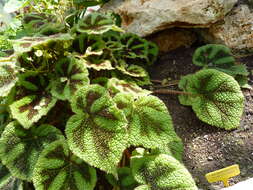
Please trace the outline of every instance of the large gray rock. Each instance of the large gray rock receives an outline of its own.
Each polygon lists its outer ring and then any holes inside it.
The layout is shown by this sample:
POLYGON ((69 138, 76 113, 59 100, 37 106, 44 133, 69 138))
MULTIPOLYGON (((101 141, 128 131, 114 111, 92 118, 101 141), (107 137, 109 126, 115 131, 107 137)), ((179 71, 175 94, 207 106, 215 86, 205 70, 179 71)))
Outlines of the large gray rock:
POLYGON ((161 30, 174 27, 207 27, 221 19, 231 10, 237 1, 238 0, 112 0, 102 8, 102 11, 112 10, 117 13, 122 17, 123 27, 127 32, 131 32, 137 34, 141 36, 146 36, 161 30))
POLYGON ((242 4, 232 10, 225 18, 225 19, 213 25, 208 29, 205 29, 201 31, 201 33, 204 39, 207 43, 220 43, 225 45, 231 48, 233 53, 236 55, 241 56, 245 56, 251 54, 253 54, 253 14, 247 5, 243 4, 242 4))

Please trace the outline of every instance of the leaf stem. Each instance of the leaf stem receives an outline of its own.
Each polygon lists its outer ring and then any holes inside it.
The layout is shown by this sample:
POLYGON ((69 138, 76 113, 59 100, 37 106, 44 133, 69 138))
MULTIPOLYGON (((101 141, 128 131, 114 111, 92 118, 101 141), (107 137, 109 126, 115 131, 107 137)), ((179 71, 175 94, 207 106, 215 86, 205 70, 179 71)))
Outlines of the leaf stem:
POLYGON ((180 91, 174 90, 160 89, 156 90, 154 90, 153 93, 156 94, 165 94, 165 95, 170 94, 183 95, 187 95, 191 96, 195 95, 189 92, 180 91))

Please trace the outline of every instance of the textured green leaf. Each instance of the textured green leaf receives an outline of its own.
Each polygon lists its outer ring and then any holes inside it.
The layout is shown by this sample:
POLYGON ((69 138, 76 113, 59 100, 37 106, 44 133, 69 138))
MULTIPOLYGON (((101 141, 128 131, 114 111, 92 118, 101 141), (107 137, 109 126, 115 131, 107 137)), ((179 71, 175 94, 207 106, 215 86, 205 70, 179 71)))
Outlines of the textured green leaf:
POLYGON ((86 85, 89 83, 88 72, 84 64, 80 63, 80 61, 72 57, 67 57, 60 59, 56 64, 56 74, 55 78, 52 79, 51 83, 52 89, 51 91, 52 95, 59 99, 64 100, 70 99, 73 96, 77 89, 86 85))
POLYGON ((116 178, 114 176, 110 174, 106 176, 107 179, 111 185, 115 187, 116 186, 121 190, 133 190, 136 186, 137 188, 138 184, 135 179, 134 179, 130 168, 126 167, 122 167, 124 168, 118 168, 118 179, 114 179, 116 178))
POLYGON ((141 185, 137 187, 133 190, 149 190, 149 186, 147 185, 141 185))
POLYGON ((129 135, 128 140, 129 145, 138 146, 142 146, 146 148, 159 149, 163 151, 170 152, 175 151, 174 147, 176 146, 178 153, 174 152, 172 153, 176 154, 179 159, 183 151, 183 145, 180 138, 177 135, 174 130, 171 117, 166 107, 162 101, 158 98, 150 95, 142 96, 136 98, 128 93, 118 93, 114 98, 118 108, 123 110, 129 123, 128 126, 128 131, 129 135))
POLYGON ((195 184, 194 180, 193 180, 191 175, 183 165, 177 160, 170 155, 162 154, 146 154, 142 155, 137 155, 132 157, 130 163, 133 175, 136 181, 142 184, 148 186, 141 186, 136 189, 141 190, 172 190, 170 189, 177 190, 196 190, 198 189, 195 184))
POLYGON ((108 15, 99 13, 97 12, 95 12, 88 15, 81 20, 79 20, 77 27, 77 31, 81 33, 96 34, 101 34, 106 32, 110 30, 121 31, 123 30, 121 29, 114 24, 114 20, 108 15))
POLYGON ((227 130, 235 128, 239 126, 241 116, 243 112, 244 104, 244 97, 240 89, 240 87, 233 77, 222 72, 212 69, 205 69, 207 70, 202 70, 194 74, 183 77, 178 86, 190 95, 180 95, 179 98, 181 104, 191 106, 199 119, 211 125, 218 127, 223 128, 227 130))
POLYGON ((15 85, 17 81, 18 80, 17 75, 18 72, 14 61, 14 57, 9 57, 7 58, 0 58, 0 97, 3 97, 8 95, 10 91, 15 85))
POLYGON ((120 92, 123 92, 128 93, 134 96, 135 97, 141 96, 145 96, 151 94, 151 91, 146 90, 141 88, 137 85, 135 83, 129 82, 123 80, 119 80, 116 78, 112 78, 107 81, 107 88, 109 91, 111 95, 115 95, 120 92))
POLYGON ((11 104, 10 107, 11 113, 13 117, 14 118, 18 120, 25 128, 29 128, 43 116, 47 114, 50 109, 54 106, 57 100, 57 99, 50 94, 47 90, 49 82, 49 80, 47 76, 39 75, 36 73, 32 72, 28 72, 20 75, 20 86, 16 96, 16 101, 11 104))
POLYGON ((33 179, 33 182, 37 190, 56 190, 60 189, 67 190, 93 190, 96 184, 97 179, 96 176, 96 170, 88 165, 80 159, 71 153, 67 144, 66 140, 59 140, 52 143, 46 148, 44 150, 41 154, 35 167, 33 179))
POLYGON ((121 42, 125 47, 122 54, 122 59, 126 61, 126 63, 130 64, 145 65, 151 65, 156 60, 158 53, 158 48, 155 44, 144 39, 138 36, 133 34, 127 33, 128 34, 123 34, 121 37, 121 42))
POLYGON ((193 56, 193 62, 195 65, 209 67, 217 66, 221 66, 223 65, 228 67, 229 65, 233 65, 235 61, 234 57, 233 57, 231 52, 229 48, 223 45, 217 44, 207 44, 209 45, 202 46, 196 50, 193 56))
POLYGON ((38 127, 33 127, 28 130, 24 129, 18 122, 13 122, 7 125, 1 137, 0 142, 0 156, 3 164, 7 166, 13 176, 26 180, 31 180, 33 173, 34 167, 42 150, 50 143, 56 140, 64 138, 59 130, 52 126, 48 125, 42 125, 38 127))
POLYGON ((72 152, 91 165, 99 168, 102 170, 116 175, 117 171, 116 170, 117 165, 121 158, 123 152, 127 145, 127 136, 125 127, 127 123, 125 118, 123 112, 118 109, 113 101, 110 97, 106 89, 98 85, 89 85, 78 90, 71 103, 72 109, 77 115, 72 116, 67 123, 66 132, 68 143, 72 152))

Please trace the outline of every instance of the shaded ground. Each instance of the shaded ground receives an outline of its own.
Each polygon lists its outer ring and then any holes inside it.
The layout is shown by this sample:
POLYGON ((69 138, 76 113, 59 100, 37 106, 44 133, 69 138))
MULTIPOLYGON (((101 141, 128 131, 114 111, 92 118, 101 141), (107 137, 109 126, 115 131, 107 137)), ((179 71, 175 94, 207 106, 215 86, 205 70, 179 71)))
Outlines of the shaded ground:
MULTIPOLYGON (((244 114, 242 118, 240 127, 236 130, 230 131, 225 131, 208 125, 198 120, 191 108, 179 104, 177 96, 173 95, 158 95, 166 104, 172 116, 175 129, 184 142, 185 148, 184 162, 186 166, 192 174, 198 186, 205 190, 213 190, 220 189, 224 186, 220 183, 208 184, 205 178, 205 174, 212 171, 226 167, 233 164, 240 164, 241 175, 232 179, 230 184, 234 184, 253 176, 253 90, 244 90, 244 93, 246 101, 244 114)), ((180 76, 191 73, 200 69, 191 63, 191 59, 195 48, 182 49, 182 48, 159 57, 158 61, 150 71, 152 79, 156 79, 161 80, 165 78, 170 78, 173 80, 180 79, 180 76)), ((253 55, 252 57, 242 58, 239 61, 248 65, 249 71, 253 70, 253 55)), ((253 84, 252 72, 251 74, 249 84, 253 84)))

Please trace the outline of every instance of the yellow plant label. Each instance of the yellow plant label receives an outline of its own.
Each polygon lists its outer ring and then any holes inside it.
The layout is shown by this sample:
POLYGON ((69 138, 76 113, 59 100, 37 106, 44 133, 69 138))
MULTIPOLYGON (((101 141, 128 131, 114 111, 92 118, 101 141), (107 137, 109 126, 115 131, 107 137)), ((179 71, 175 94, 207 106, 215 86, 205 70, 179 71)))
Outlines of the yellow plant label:
POLYGON ((221 181, 223 182, 225 187, 228 187, 229 185, 228 180, 232 177, 234 177, 240 174, 240 172, 239 165, 235 164, 237 165, 233 165, 216 171, 209 173, 205 175, 206 178, 209 183, 213 183, 216 182, 221 181))

